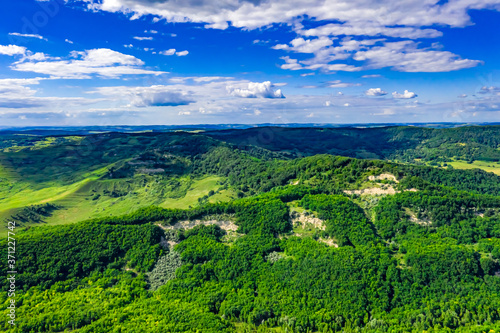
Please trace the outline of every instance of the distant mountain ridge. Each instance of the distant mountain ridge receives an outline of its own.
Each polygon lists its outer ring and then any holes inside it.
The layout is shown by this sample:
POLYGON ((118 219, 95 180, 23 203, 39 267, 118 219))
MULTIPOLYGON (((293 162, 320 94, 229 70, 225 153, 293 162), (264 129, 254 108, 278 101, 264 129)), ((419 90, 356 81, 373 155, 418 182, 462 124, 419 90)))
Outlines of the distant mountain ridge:
POLYGON ((348 123, 344 124, 322 123, 271 123, 249 124, 200 124, 178 125, 132 125, 80 126, 41 126, 19 127, 12 127, 0 126, 0 135, 11 134, 55 135, 62 135, 77 134, 81 135, 106 132, 121 132, 126 133, 150 131, 154 132, 158 132, 182 130, 202 130, 204 131, 230 129, 246 129, 260 127, 274 127, 297 128, 311 127, 316 128, 370 128, 383 127, 410 126, 432 128, 450 128, 466 126, 477 126, 500 125, 500 122, 490 123, 460 123, 438 122, 432 122, 428 123, 348 123))

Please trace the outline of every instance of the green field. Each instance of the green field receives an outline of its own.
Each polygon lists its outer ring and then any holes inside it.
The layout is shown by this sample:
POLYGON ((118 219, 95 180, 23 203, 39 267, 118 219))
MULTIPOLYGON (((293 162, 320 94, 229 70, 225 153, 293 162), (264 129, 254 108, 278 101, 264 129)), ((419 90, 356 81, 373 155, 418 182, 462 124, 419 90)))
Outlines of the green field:
POLYGON ((447 162, 447 164, 452 166, 457 169, 481 169, 487 172, 491 172, 500 175, 500 163, 498 162, 475 161, 471 164, 468 163, 464 161, 453 161, 451 162, 447 162))
MULTIPOLYGON (((217 176, 208 176, 198 179, 183 179, 186 190, 185 195, 175 198, 169 198, 170 192, 159 194, 160 188, 153 180, 144 186, 139 186, 128 180, 99 180, 95 176, 71 185, 58 187, 51 187, 35 191, 27 188, 11 196, 4 197, 0 202, 0 219, 8 220, 10 216, 20 212, 24 206, 37 205, 49 202, 59 207, 49 217, 45 218, 42 224, 27 223, 24 225, 56 225, 73 223, 87 219, 128 214, 140 208, 152 205, 156 205, 166 208, 178 208, 185 209, 199 205, 198 199, 208 195, 211 190, 216 193, 208 198, 208 202, 228 201, 235 197, 231 189, 222 189, 220 183, 225 179, 217 176), (95 200, 96 193, 109 192, 121 189, 129 190, 127 194, 116 197, 108 195, 100 195, 95 200)), ((4 237, 8 229, 2 228, 0 232, 0 237, 4 237)))

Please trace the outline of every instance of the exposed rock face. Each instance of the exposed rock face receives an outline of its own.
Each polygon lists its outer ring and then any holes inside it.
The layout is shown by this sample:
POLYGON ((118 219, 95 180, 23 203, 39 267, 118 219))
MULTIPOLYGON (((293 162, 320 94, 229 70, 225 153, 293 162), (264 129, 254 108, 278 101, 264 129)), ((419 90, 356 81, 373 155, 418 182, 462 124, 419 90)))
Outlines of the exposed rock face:
POLYGON ((413 211, 412 211, 408 208, 404 208, 405 211, 408 215, 411 222, 418 224, 422 226, 431 226, 433 222, 427 219, 419 219, 413 211))
POLYGON ((389 186, 385 188, 372 187, 374 188, 368 188, 360 190, 346 190, 343 192, 347 194, 366 195, 393 195, 400 192, 401 191, 397 191, 391 186, 389 186))
MULTIPOLYGON (((391 186, 385 186, 381 187, 378 187, 368 188, 360 190, 344 190, 344 193, 348 194, 365 195, 393 195, 397 193, 400 193, 401 191, 396 190, 391 186)), ((417 189, 413 188, 404 190, 405 192, 408 191, 414 192, 418 191, 417 189)))
POLYGON ((371 181, 380 180, 391 180, 395 182, 395 183, 399 183, 399 182, 394 175, 388 173, 384 173, 377 176, 372 176, 374 175, 369 176, 369 180, 371 181))
POLYGON ((332 246, 338 248, 338 244, 337 244, 332 240, 334 239, 328 238, 319 238, 318 241, 326 244, 329 246, 332 246))
POLYGON ((179 221, 173 225, 161 227, 166 230, 179 229, 189 229, 193 228, 198 225, 206 225, 204 226, 213 225, 218 225, 222 229, 229 231, 236 231, 239 227, 231 221, 208 220, 202 220, 196 219, 198 220, 189 220, 179 221))
POLYGON ((325 226, 324 221, 311 215, 307 215, 303 213, 299 213, 301 214, 292 214, 291 217, 291 221, 294 226, 298 224, 305 228, 308 224, 313 226, 314 228, 322 230, 325 230, 325 226))

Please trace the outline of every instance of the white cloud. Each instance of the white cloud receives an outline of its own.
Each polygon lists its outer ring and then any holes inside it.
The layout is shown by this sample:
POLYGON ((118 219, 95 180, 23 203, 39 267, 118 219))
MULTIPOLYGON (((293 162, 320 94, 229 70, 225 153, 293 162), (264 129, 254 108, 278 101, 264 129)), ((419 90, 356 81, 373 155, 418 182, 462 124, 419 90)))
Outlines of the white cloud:
POLYGON ((403 72, 447 72, 476 66, 482 62, 477 60, 462 59, 458 56, 448 51, 440 51, 429 49, 418 49, 417 43, 410 41, 402 41, 400 42, 394 42, 386 43, 382 46, 376 46, 368 50, 360 50, 354 54, 353 59, 359 61, 366 61, 365 68, 374 69, 390 67, 403 72))
POLYGON ((33 61, 40 61, 52 59, 57 59, 59 58, 54 58, 47 55, 42 52, 32 53, 29 50, 27 53, 20 61, 32 60, 33 61))
POLYGON ((17 55, 23 55, 25 54, 27 50, 26 47, 19 46, 15 45, 0 45, 0 55, 10 55, 8 56, 17 55))
POLYGON ((290 57, 286 56, 285 57, 281 57, 285 62, 286 63, 280 66, 283 69, 294 70, 298 70, 303 69, 303 65, 299 64, 297 59, 291 59, 290 57))
POLYGON ((145 30, 144 33, 158 34, 157 33, 159 32, 156 30, 145 30))
POLYGON ((176 51, 176 49, 172 48, 170 49, 159 52, 159 54, 169 56, 173 55, 180 56, 185 56, 189 54, 189 51, 186 50, 182 51, 176 51))
POLYGON ((460 98, 465 98, 469 95, 465 94, 461 94, 456 97, 460 98))
POLYGON ((417 97, 417 94, 414 93, 407 90, 405 90, 403 94, 401 94, 397 92, 393 92, 392 95, 394 98, 399 99, 409 99, 417 97))
POLYGON ((336 81, 331 81, 327 82, 327 86, 331 88, 341 88, 348 87, 358 86, 362 85, 358 83, 353 83, 343 82, 340 80, 334 80, 336 81))
POLYGON ((153 40, 153 37, 150 36, 148 37, 135 36, 132 38, 140 41, 147 40, 153 40))
POLYGON ((371 75, 366 75, 360 76, 363 78, 378 78, 382 76, 378 74, 373 74, 371 75))
POLYGON ((163 51, 159 52, 159 54, 164 55, 171 56, 169 55, 174 55, 176 53, 176 49, 172 49, 174 48, 163 51))
POLYGON ((43 40, 48 40, 43 37, 43 36, 36 34, 25 34, 14 32, 13 33, 9 33, 9 35, 13 36, 22 37, 31 38, 35 38, 43 40))
POLYGON ((314 53, 324 48, 333 44, 333 42, 330 38, 324 37, 314 39, 310 39, 306 40, 300 37, 295 39, 290 42, 291 45, 281 44, 276 45, 271 48, 278 50, 284 50, 296 52, 301 53, 314 53))
POLYGON ((74 42, 68 39, 65 39, 65 43, 66 42, 70 44, 73 44, 74 42))
POLYGON ((470 24, 469 9, 492 9, 499 10, 500 6, 497 0, 474 0, 450 1, 439 4, 435 1, 405 0, 403 4, 399 1, 393 0, 386 0, 382 7, 378 1, 352 0, 333 0, 329 1, 319 0, 298 0, 280 1, 276 0, 260 1, 251 1, 229 0, 225 1, 209 0, 192 2, 170 1, 132 0, 86 0, 89 4, 89 9, 113 12, 134 13, 130 19, 135 19, 141 16, 152 15, 158 16, 152 22, 157 22, 161 17, 169 22, 191 22, 206 23, 208 28, 224 29, 228 27, 228 21, 235 27, 251 29, 267 26, 273 23, 293 23, 297 17, 312 17, 319 21, 337 21, 361 25, 372 24, 386 26, 408 26, 413 27, 439 25, 458 27, 462 27, 470 24))
POLYGON ((377 22, 366 21, 362 24, 357 23, 353 24, 333 24, 333 23, 320 26, 319 27, 299 32, 301 34, 305 36, 336 36, 340 35, 355 36, 384 36, 415 39, 418 38, 434 38, 442 36, 442 32, 432 29, 420 29, 413 27, 386 27, 377 22))
MULTIPOLYGON (((476 66, 482 62, 477 60, 462 59, 457 55, 447 51, 435 50, 431 48, 419 49, 417 43, 409 40, 397 42, 387 42, 370 40, 366 41, 353 40, 349 38, 344 38, 333 45, 320 48, 306 48, 312 51, 313 57, 308 59, 298 61, 289 57, 281 57, 286 63, 280 68, 295 70, 301 69, 320 70, 327 72, 344 71, 354 71, 384 68, 388 67, 403 72, 447 72, 476 66), (336 62, 350 59, 354 60, 356 65, 349 65, 336 62)), ((277 49, 292 51, 305 50, 300 44, 297 48, 285 45, 277 49)))
POLYGON ((387 92, 382 90, 381 88, 371 88, 366 91, 365 90, 365 95, 370 96, 380 96, 387 95, 387 92))
POLYGON ((39 61, 36 59, 28 59, 28 61, 22 61, 14 63, 10 68, 17 71, 30 72, 49 75, 52 78, 81 79, 87 79, 94 75, 110 78, 117 78, 123 75, 144 74, 151 74, 158 75, 166 72, 147 70, 140 67, 144 65, 144 62, 136 57, 108 49, 93 49, 80 52, 74 51, 70 54, 73 59, 67 60, 61 60, 39 61))
POLYGON ((234 96, 246 98, 255 98, 259 97, 264 98, 285 98, 281 91, 281 89, 273 90, 272 85, 270 81, 266 81, 261 83, 257 82, 249 82, 246 88, 241 87, 241 85, 231 85, 226 87, 228 93, 234 96))

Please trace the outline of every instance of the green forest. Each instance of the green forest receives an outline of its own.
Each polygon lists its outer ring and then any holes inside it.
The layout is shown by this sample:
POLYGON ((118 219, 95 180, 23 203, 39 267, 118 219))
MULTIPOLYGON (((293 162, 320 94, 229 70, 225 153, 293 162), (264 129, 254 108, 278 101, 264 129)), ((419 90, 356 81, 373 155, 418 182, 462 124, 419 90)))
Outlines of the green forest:
POLYGON ((0 272, 1 331, 10 332, 341 332, 349 333, 418 332, 500 332, 500 176, 484 168, 458 168, 452 164, 458 161, 473 166, 479 161, 494 167, 500 160, 500 126, 441 129, 398 127, 367 129, 296 129, 268 128, 203 132, 121 133, 69 136, 0 135, 0 218, 2 222, 0 272), (7 221, 15 221, 16 293, 16 326, 9 324, 8 244, 7 221))

